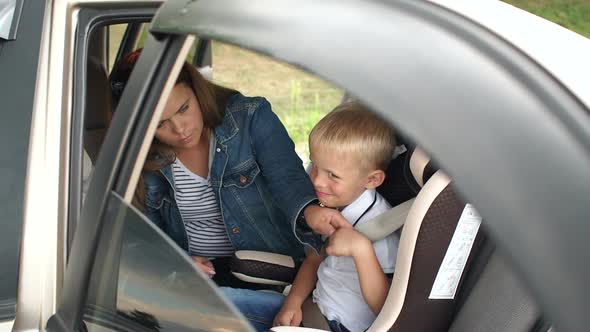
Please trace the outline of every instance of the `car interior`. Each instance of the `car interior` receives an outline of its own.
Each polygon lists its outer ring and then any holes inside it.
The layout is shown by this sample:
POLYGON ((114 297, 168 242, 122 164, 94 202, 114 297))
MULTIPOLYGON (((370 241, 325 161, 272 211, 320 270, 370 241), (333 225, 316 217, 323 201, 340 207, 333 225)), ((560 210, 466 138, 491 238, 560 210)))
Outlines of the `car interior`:
MULTIPOLYGON (((454 186, 451 178, 444 173, 444 166, 430 159, 425 152, 405 137, 401 139, 407 150, 392 160, 387 172, 386 182, 377 190, 397 209, 406 209, 400 214, 403 224, 396 269, 385 305, 369 331, 524 331, 547 331, 550 327, 539 308, 502 254, 495 247, 494 240, 487 235, 485 221, 473 229, 462 223, 466 211, 476 211, 454 186), (461 245, 466 256, 456 255, 455 245, 461 245), (444 271, 443 267, 452 265, 458 268, 444 271), (466 234, 472 237, 466 240, 460 236, 466 234), (453 262, 445 261, 452 258, 453 262)), ((107 22, 94 30, 88 40, 83 117, 82 149, 84 156, 81 174, 81 184, 91 181, 92 167, 96 161, 109 124, 112 105, 107 71, 112 63, 107 54, 117 52, 114 62, 128 51, 137 47, 142 35, 141 22, 130 22, 120 44, 113 44, 107 22)), ((87 310, 95 319, 102 305, 115 307, 119 318, 145 327, 154 326, 154 317, 145 314, 150 306, 146 304, 142 313, 135 312, 116 301, 121 301, 123 292, 130 292, 130 282, 133 278, 125 279, 123 275, 133 275, 132 266, 122 267, 112 281, 114 297, 120 292, 118 300, 107 305, 103 300, 90 296, 87 310)), ((267 279, 269 268, 286 267, 290 276, 277 283, 285 285, 292 278, 295 266, 273 258, 265 261, 265 256, 241 256, 237 253, 236 273, 250 281, 267 279), (253 264, 268 270, 248 271, 253 264)), ((211 56, 207 52, 208 41, 201 40, 194 45, 191 56, 198 67, 211 68, 211 56)), ((304 327, 326 329, 325 322, 304 318, 304 327)), ((173 284, 171 277, 165 273, 157 276, 160 287, 173 284)), ((83 190, 81 186, 79 198, 82 207, 83 190)), ((133 301, 152 301, 137 297, 133 301)), ((391 232, 377 228, 376 233, 391 232)), ((75 231, 75 225, 70 225, 71 233, 75 231)), ((141 260, 135 256, 132 260, 141 260)))

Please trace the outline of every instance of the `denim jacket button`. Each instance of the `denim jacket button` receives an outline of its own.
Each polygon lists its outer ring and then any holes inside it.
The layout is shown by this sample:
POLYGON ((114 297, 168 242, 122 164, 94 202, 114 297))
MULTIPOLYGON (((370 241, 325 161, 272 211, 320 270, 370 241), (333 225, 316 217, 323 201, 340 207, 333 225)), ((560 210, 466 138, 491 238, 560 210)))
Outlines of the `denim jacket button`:
POLYGON ((236 226, 232 227, 232 233, 235 234, 239 233, 239 231, 238 227, 234 227, 236 226))
POLYGON ((243 184, 247 182, 247 177, 246 177, 242 175, 240 175, 239 182, 243 184))
POLYGON ((221 149, 220 148, 216 148, 216 152, 221 152, 221 149))

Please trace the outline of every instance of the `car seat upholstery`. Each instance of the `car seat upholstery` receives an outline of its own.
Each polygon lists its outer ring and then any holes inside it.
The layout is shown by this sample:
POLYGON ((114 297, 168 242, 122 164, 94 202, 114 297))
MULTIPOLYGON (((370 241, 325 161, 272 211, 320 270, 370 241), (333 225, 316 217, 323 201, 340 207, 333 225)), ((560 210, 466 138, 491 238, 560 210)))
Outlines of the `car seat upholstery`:
POLYGON ((395 149, 405 149, 405 151, 400 153, 390 163, 386 171, 386 176, 384 182, 376 190, 389 202, 391 206, 396 206, 416 196, 420 188, 411 174, 410 169, 410 161, 413 150, 413 148, 408 148, 407 145, 400 145, 395 149))
POLYGON ((87 73, 86 106, 84 116, 84 132, 83 136, 84 144, 84 149, 88 154, 93 164, 95 163, 101 146, 104 139, 109 122, 111 107, 111 93, 108 82, 107 72, 100 60, 90 57, 87 66, 87 73))
POLYGON ((464 302, 454 319, 449 331, 453 332, 474 331, 499 332, 504 331, 518 332, 545 331, 549 328, 547 322, 543 321, 540 309, 527 290, 497 251, 493 250, 487 259, 482 259, 482 263, 478 257, 474 265, 482 264, 482 273, 470 273, 469 277, 476 275, 476 281, 464 298, 464 302))
MULTIPOLYGON (((433 172, 430 161, 422 151, 418 150, 412 154, 411 171, 418 185, 424 184, 409 213, 401 236, 396 267, 390 291, 381 312, 371 327, 370 331, 443 331, 448 329, 452 320, 454 309, 458 302, 456 298, 430 298, 430 294, 462 214, 466 205, 455 190, 449 177, 441 171, 437 171, 429 178, 429 174, 433 172)), ((483 236, 479 231, 467 260, 464 270, 459 272, 458 290, 461 286, 461 281, 465 275, 464 271, 468 270, 474 255, 479 249, 483 236)))
POLYGON ((257 284, 261 284, 279 286, 285 286, 291 284, 294 279, 299 267, 292 257, 284 255, 258 251, 241 250, 235 252, 230 263, 230 269, 233 275, 245 282, 257 284))
MULTIPOLYGON (((421 149, 412 149, 408 151, 406 172, 413 182, 412 186, 422 187, 414 201, 407 216, 401 235, 395 272, 390 290, 383 308, 368 331, 447 331, 452 321, 456 306, 459 302, 455 295, 448 298, 433 299, 429 298, 436 278, 466 204, 454 189, 450 178, 443 171, 436 171, 436 167, 421 149)), ((481 231, 479 231, 468 254, 464 269, 458 273, 459 280, 456 295, 460 290, 462 281, 468 271, 474 256, 479 249, 483 238, 481 231)), ((299 329, 295 327, 273 327, 274 332, 283 332, 299 329)))

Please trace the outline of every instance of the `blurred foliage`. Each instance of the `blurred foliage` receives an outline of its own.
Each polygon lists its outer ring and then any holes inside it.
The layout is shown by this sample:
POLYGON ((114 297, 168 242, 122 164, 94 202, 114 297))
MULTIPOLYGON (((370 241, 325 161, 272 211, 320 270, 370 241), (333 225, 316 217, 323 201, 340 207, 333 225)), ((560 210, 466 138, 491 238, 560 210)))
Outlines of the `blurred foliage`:
POLYGON ((590 38, 590 0, 503 0, 503 1, 558 24, 568 29, 590 38))

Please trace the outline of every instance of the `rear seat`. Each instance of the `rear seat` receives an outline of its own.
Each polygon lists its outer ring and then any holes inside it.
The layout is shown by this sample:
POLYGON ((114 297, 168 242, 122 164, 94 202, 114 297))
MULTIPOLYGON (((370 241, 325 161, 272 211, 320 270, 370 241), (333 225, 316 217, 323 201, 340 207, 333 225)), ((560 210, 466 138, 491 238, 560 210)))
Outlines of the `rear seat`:
POLYGON ((93 166, 96 162, 98 154, 103 142, 109 122, 109 114, 111 106, 111 93, 108 83, 107 72, 100 60, 90 57, 87 64, 87 83, 85 109, 84 115, 83 152, 82 177, 82 196, 84 200, 92 174, 93 166))
POLYGON ((111 105, 111 93, 108 82, 107 71, 99 60, 90 57, 88 61, 87 70, 87 80, 86 105, 84 123, 84 133, 83 137, 84 143, 84 149, 88 154, 93 164, 95 163, 109 124, 111 105))

